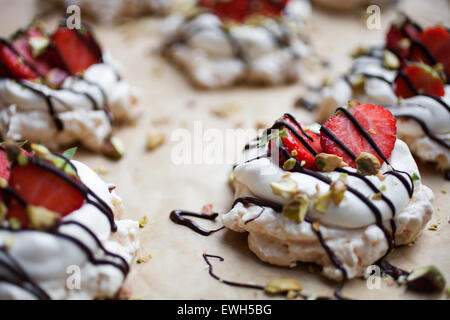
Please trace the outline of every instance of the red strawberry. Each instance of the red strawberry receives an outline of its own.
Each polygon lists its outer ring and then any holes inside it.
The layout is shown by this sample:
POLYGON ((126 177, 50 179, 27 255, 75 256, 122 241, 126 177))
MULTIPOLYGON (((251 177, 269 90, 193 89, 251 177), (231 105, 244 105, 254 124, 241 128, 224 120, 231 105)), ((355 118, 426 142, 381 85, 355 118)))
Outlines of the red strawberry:
MULTIPOLYGON (((435 26, 425 29, 420 35, 420 39, 423 44, 430 52, 437 62, 439 62, 443 64, 445 72, 448 78, 450 75, 450 35, 447 29, 441 26, 435 26)), ((413 56, 410 60, 417 61, 422 61, 426 62, 426 60, 419 60, 418 56, 413 56)))
POLYGON ((89 30, 85 29, 81 30, 69 29, 65 27, 59 27, 52 36, 51 39, 54 46, 58 52, 65 68, 72 75, 74 75, 84 71, 92 65, 101 62, 101 52, 99 47, 89 30))
POLYGON ((18 54, 17 50, 14 50, 4 43, 0 47, 0 76, 12 78, 17 79, 26 79, 31 80, 37 78, 38 74, 31 67, 25 63, 23 58, 18 54))
POLYGON ((256 1, 252 2, 252 6, 251 9, 252 13, 261 14, 259 15, 274 17, 279 17, 287 4, 290 0, 264 0, 260 1, 256 1))
MULTIPOLYGON (((289 128, 285 127, 284 130, 280 128, 280 139, 283 146, 294 158, 300 162, 304 161, 304 167, 313 170, 317 170, 314 160, 314 156, 302 143, 292 132, 289 128)), ((294 130, 319 154, 322 150, 320 143, 319 138, 316 134, 309 130, 304 130, 308 136, 312 138, 312 141, 304 134, 293 120, 287 116, 282 117, 282 121, 286 122, 296 129, 294 130)), ((279 165, 283 166, 284 162, 287 160, 284 154, 281 151, 279 154, 279 165)), ((276 138, 274 138, 269 141, 269 152, 271 152, 273 144, 276 143, 276 138)))
POLYGON ((246 0, 199 0, 199 5, 206 8, 211 9, 214 14, 224 21, 229 20, 233 20, 239 22, 243 22, 249 13, 250 7, 250 1, 246 0))
MULTIPOLYGON (((84 196, 78 189, 56 174, 35 164, 29 162, 25 165, 21 165, 17 164, 12 168, 9 183, 10 187, 14 190, 28 203, 32 205, 40 206, 64 216, 80 208, 83 204, 84 200, 84 196)), ((12 199, 9 205, 7 218, 15 218, 19 220, 22 226, 28 226, 28 220, 25 209, 17 200, 12 199)), ((77 182, 78 178, 72 177, 77 182)))
MULTIPOLYGON (((360 124, 370 135, 380 150, 386 158, 389 158, 394 147, 396 139, 396 120, 390 112, 382 107, 370 104, 360 104, 351 107, 349 111, 360 124)), ((346 115, 342 112, 337 112, 334 116, 322 125, 327 128, 357 157, 363 152, 367 152, 372 154, 377 157, 381 164, 384 162, 375 150, 346 115)), ((320 140, 323 152, 340 156, 350 166, 355 167, 354 160, 321 129, 320 140)))
POLYGON ((7 157, 7 156, 6 152, 2 149, 0 149, 0 177, 6 180, 8 180, 10 175, 10 171, 9 166, 10 163, 7 157))
POLYGON ((408 98, 414 96, 415 92, 410 87, 404 77, 407 77, 412 85, 414 87, 418 94, 428 94, 437 96, 441 96, 445 95, 444 85, 438 73, 431 67, 422 63, 416 63, 407 66, 401 70, 401 74, 398 75, 393 86, 395 93, 398 97, 408 98))
POLYGON ((397 22, 393 24, 387 34, 386 39, 386 47, 398 53, 400 56, 405 57, 408 55, 410 46, 408 39, 417 40, 421 31, 419 27, 413 23, 405 16, 400 16, 397 22))

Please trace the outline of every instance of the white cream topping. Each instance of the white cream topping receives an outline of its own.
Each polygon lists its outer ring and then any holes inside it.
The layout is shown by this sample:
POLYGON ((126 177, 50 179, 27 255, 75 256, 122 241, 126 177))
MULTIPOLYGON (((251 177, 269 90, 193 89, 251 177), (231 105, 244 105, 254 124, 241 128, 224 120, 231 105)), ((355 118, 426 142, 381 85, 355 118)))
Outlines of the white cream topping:
MULTIPOLYGON (((96 265, 90 262, 84 251, 71 241, 51 234, 38 231, 13 232, 0 228, 0 244, 8 247, 7 251, 36 283, 53 299, 87 299, 113 297, 121 286, 124 280, 123 273, 117 268, 108 264, 100 264, 96 265), (70 289, 66 286, 73 271, 70 267, 80 268, 80 289, 70 289)), ((110 230, 110 224, 107 218, 97 207, 85 202, 81 208, 66 216, 62 220, 63 222, 76 221, 87 227, 94 233, 107 249, 122 256, 129 265, 139 245, 137 238, 138 222, 130 220, 116 220, 118 229, 114 234, 110 230)), ((83 164, 77 161, 71 161, 76 167, 81 181, 110 206, 115 215, 119 215, 122 208, 122 204, 115 191, 109 192, 108 185, 99 178, 97 174, 83 164)), ((120 259, 113 257, 107 257, 88 233, 77 225, 66 224, 60 227, 58 233, 74 237, 80 241, 94 253, 96 259, 104 259, 120 263, 120 259)), ((28 292, 16 286, 0 281, 0 299, 23 299, 36 298, 28 292)), ((12 276, 0 265, 0 275, 12 276)))
POLYGON ((27 140, 33 142, 40 141, 52 148, 62 145, 72 143, 78 140, 87 147, 96 150, 100 147, 105 139, 111 132, 112 128, 107 115, 104 110, 106 102, 114 119, 120 121, 127 117, 136 95, 133 89, 129 87, 127 83, 117 78, 116 69, 109 64, 94 64, 84 72, 84 80, 70 76, 64 81, 62 90, 54 90, 47 86, 24 81, 27 85, 40 91, 45 95, 50 97, 55 112, 63 123, 64 129, 60 131, 56 128, 54 121, 50 116, 49 107, 45 97, 25 87, 13 80, 7 79, 0 80, 0 132, 4 139, 9 138, 17 140, 27 140), (95 104, 85 95, 87 94, 94 100, 95 104), (107 102, 103 96, 104 92, 107 102), (98 110, 94 109, 96 104, 98 110))
MULTIPOLYGON (((234 178, 249 189, 257 198, 266 199, 284 205, 289 201, 275 194, 271 190, 270 183, 290 179, 296 182, 298 190, 310 196, 317 194, 322 195, 329 191, 329 185, 309 175, 296 172, 291 173, 286 177, 287 172, 281 169, 268 158, 263 158, 238 165, 234 170, 234 178)), ((310 207, 307 214, 311 219, 325 225, 351 229, 364 227, 375 223, 375 215, 365 203, 347 190, 343 201, 338 206, 331 202, 326 213, 322 213, 313 209, 313 201, 310 201, 310 207)), ((381 193, 391 200, 398 212, 409 203, 408 191, 398 178, 387 173, 383 182, 377 176, 366 176, 377 188, 383 190, 381 193)), ((393 168, 412 174, 420 175, 417 166, 406 144, 397 138, 392 154, 388 160, 393 168)), ((345 183, 357 190, 370 199, 375 194, 362 179, 348 175, 345 183)), ((370 200, 380 211, 383 221, 389 220, 392 216, 391 210, 384 200, 370 200)), ((341 173, 337 172, 323 173, 317 172, 334 181, 341 177, 341 173)), ((383 173, 389 170, 387 165, 383 164, 380 170, 383 173)), ((401 173, 407 182, 411 184, 408 175, 401 173)), ((257 152, 257 154, 265 154, 265 147, 257 152)), ((347 171, 356 171, 348 166, 347 171)), ((415 181, 416 188, 421 181, 415 181)), ((253 157, 247 154, 246 158, 249 159, 253 157)))

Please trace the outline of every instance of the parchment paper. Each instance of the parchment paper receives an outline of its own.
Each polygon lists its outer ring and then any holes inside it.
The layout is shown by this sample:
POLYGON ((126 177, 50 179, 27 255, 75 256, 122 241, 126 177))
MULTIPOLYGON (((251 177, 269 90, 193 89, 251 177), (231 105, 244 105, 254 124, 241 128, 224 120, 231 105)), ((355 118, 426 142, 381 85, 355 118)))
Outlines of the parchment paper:
MULTIPOLYGON (((176 208, 199 211, 204 204, 213 204, 214 210, 220 212, 229 209, 232 201, 232 193, 227 183, 231 165, 175 165, 171 160, 171 153, 175 143, 169 137, 176 128, 193 129, 194 121, 202 120, 203 129, 216 128, 223 130, 236 127, 253 128, 259 120, 269 125, 284 112, 291 112, 305 124, 314 120, 315 113, 293 107, 294 101, 304 93, 304 86, 317 79, 310 71, 304 73, 303 83, 273 88, 241 88, 208 92, 195 90, 178 71, 155 53, 161 40, 158 30, 162 20, 158 18, 143 18, 114 25, 95 25, 96 34, 101 43, 123 66, 123 76, 141 90, 141 99, 133 111, 137 116, 137 125, 119 128, 116 134, 126 144, 126 155, 120 162, 112 162, 99 155, 80 150, 76 158, 99 170, 103 179, 115 183, 126 207, 125 217, 137 219, 148 215, 149 223, 140 231, 141 245, 138 256, 153 255, 148 262, 134 265, 127 281, 133 290, 132 298, 149 299, 237 299, 270 298, 261 292, 227 286, 210 277, 202 255, 203 251, 225 257, 225 262, 212 260, 217 274, 228 280, 265 284, 270 280, 285 277, 298 279, 304 287, 304 292, 330 296, 337 284, 309 271, 304 265, 292 269, 273 266, 260 261, 247 248, 247 235, 224 230, 209 237, 201 236, 182 226, 176 225, 169 220, 169 213, 176 208), (151 153, 145 150, 146 133, 149 128, 155 128, 167 134, 166 144, 151 153), (231 105, 236 105, 241 109, 226 118, 219 118, 211 111, 231 105)), ((332 62, 332 67, 322 72, 332 75, 346 70, 350 62, 349 54, 356 46, 380 43, 394 15, 394 8, 382 8, 381 15, 382 30, 367 30, 365 12, 337 13, 315 8, 310 23, 311 41, 319 54, 332 62)), ((430 225, 440 221, 438 231, 425 230, 413 246, 395 249, 388 258, 391 263, 406 269, 432 264, 436 265, 450 282, 450 214, 449 195, 442 192, 450 192, 450 182, 443 180, 443 174, 434 171, 432 165, 421 165, 422 181, 433 189, 436 199, 434 203, 436 211, 430 225)), ((0 36, 5 36, 28 23, 37 11, 36 2, 31 0, 12 1, 0 0, 0 36)), ((368 290, 364 279, 348 281, 343 292, 347 296, 358 299, 383 299, 446 298, 442 295, 423 295, 406 292, 384 282, 380 290, 368 290)), ((399 1, 398 7, 422 24, 427 25, 441 21, 450 21, 450 6, 448 1, 409 1, 399 1)), ((53 27, 59 15, 53 12, 44 19, 53 27)), ((214 225, 199 221, 204 226, 214 225)))

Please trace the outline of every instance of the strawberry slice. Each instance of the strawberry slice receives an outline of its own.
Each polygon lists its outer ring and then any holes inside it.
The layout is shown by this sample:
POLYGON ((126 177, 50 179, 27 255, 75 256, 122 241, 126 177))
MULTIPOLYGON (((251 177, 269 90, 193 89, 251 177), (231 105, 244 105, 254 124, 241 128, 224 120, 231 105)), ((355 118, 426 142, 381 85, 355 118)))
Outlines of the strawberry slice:
MULTIPOLYGON (((44 207, 49 210, 59 213, 62 217, 78 209, 83 205, 85 197, 78 189, 55 173, 38 165, 29 162, 24 165, 17 164, 12 168, 9 183, 10 187, 18 194, 29 204, 44 207)), ((24 207, 16 199, 11 199, 8 209, 8 213, 7 218, 15 218, 19 220, 22 226, 26 226, 29 224, 27 215, 24 207)), ((79 181, 75 176, 68 179, 73 179, 79 181)))
MULTIPOLYGON (((444 67, 445 72, 448 79, 450 75, 450 35, 447 29, 441 26, 434 26, 426 29, 420 34, 420 39, 423 44, 429 51, 436 61, 442 63, 444 67)), ((411 57, 411 60, 416 61, 420 61, 427 62, 428 58, 423 59, 424 55, 419 53, 411 57)), ((419 48, 418 51, 422 51, 419 48)))
POLYGON ((14 46, 12 48, 4 43, 0 47, 0 77, 7 77, 17 79, 25 79, 30 80, 34 79, 38 77, 38 73, 31 67, 26 63, 17 50, 14 46))
POLYGON ((52 42, 60 57, 63 63, 64 68, 72 75, 75 75, 89 68, 90 66, 101 62, 101 51, 91 32, 85 28, 81 30, 69 29, 65 27, 59 27, 51 37, 52 42))
POLYGON ((395 23, 393 23, 387 34, 386 39, 386 48, 397 53, 402 57, 405 58, 409 55, 410 43, 409 39, 414 40, 418 40, 420 35, 421 31, 420 27, 415 24, 405 16, 401 15, 395 23))
MULTIPOLYGON (((386 159, 390 157, 396 140, 396 121, 391 112, 380 106, 369 104, 357 104, 348 109, 351 114, 368 133, 376 144, 386 159)), ((372 154, 377 157, 382 165, 383 159, 376 151, 358 129, 343 112, 337 112, 334 116, 324 123, 323 125, 353 153, 357 157, 363 152, 367 152, 372 154)), ((352 157, 326 134, 322 128, 320 135, 320 141, 323 152, 336 155, 342 157, 344 162, 355 168, 355 163, 352 157)))
MULTIPOLYGON (((280 130, 279 141, 282 145, 297 161, 304 164, 303 166, 308 169, 317 170, 317 168, 314 160, 315 156, 296 136, 288 127, 284 127, 284 131, 281 127, 280 130)), ((322 150, 320 143, 319 136, 309 130, 304 130, 304 133, 291 117, 285 115, 282 119, 282 121, 287 123, 295 129, 295 133, 301 137, 316 153, 320 153, 322 150)), ((281 168, 287 159, 285 155, 280 150, 279 155, 279 164, 281 168)), ((278 137, 276 138, 272 138, 269 142, 268 152, 271 153, 273 144, 277 142, 278 137)))
POLYGON ((393 85, 394 91, 398 97, 407 98, 411 97, 417 94, 428 94, 436 96, 444 96, 445 94, 444 84, 438 73, 431 67, 422 63, 417 63, 406 66, 402 69, 400 74, 397 77, 393 85), (409 79, 409 84, 405 78, 409 79), (416 92, 412 89, 410 85, 414 88, 416 92))
POLYGON ((287 4, 290 0, 264 0, 260 1, 256 1, 252 2, 251 12, 257 14, 265 16, 274 17, 279 17, 287 4))
POLYGON ((201 7, 208 8, 223 21, 232 20, 232 21, 243 22, 250 12, 250 1, 246 0, 199 0, 198 3, 201 7))
POLYGON ((10 171, 9 167, 10 163, 7 157, 7 156, 6 152, 2 149, 0 149, 0 177, 8 181, 10 175, 10 171))

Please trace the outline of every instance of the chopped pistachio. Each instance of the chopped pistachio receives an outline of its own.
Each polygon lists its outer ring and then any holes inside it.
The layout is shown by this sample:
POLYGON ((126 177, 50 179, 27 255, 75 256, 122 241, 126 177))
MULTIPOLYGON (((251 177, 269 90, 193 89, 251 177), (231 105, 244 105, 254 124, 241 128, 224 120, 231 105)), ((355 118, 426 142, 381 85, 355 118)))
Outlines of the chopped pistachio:
POLYGON ((318 222, 314 222, 312 225, 312 226, 315 231, 319 231, 320 225, 318 222))
POLYGON ((384 50, 383 61, 384 66, 388 69, 393 70, 398 69, 400 66, 400 62, 397 56, 392 52, 388 50, 384 50))
POLYGON ((165 142, 165 135, 157 131, 151 130, 147 133, 146 148, 149 152, 150 151, 154 150, 160 146, 165 142))
POLYGON ((44 158, 50 155, 50 151, 44 146, 40 144, 31 144, 31 149, 35 152, 36 156, 40 158, 44 158))
POLYGON ((370 198, 373 200, 381 200, 382 198, 382 194, 380 193, 376 193, 370 198))
POLYGON ((121 159, 123 157, 124 153, 124 147, 122 141, 115 137, 112 138, 108 140, 107 141, 106 139, 102 147, 102 151, 104 155, 112 159, 117 160, 121 159))
POLYGON ((147 262, 151 257, 152 259, 152 255, 150 254, 146 255, 148 256, 138 257, 136 260, 137 263, 139 264, 147 262))
POLYGON ((353 106, 360 105, 360 102, 356 100, 352 99, 353 100, 349 100, 347 104, 347 109, 351 109, 353 106))
POLYGON ((291 279, 287 278, 288 279, 280 279, 272 281, 267 284, 264 289, 266 293, 271 294, 277 294, 292 291, 301 292, 302 288, 301 284, 295 279, 291 279))
POLYGON ((387 188, 386 185, 382 185, 380 188, 381 191, 386 191, 387 188))
POLYGON ((294 168, 297 161, 293 158, 289 158, 289 159, 285 161, 282 167, 284 171, 285 170, 288 171, 293 169, 294 168))
POLYGON ((5 188, 9 185, 8 184, 7 180, 1 177, 0 178, 0 188, 4 189, 5 188))
POLYGON ((406 49, 410 47, 411 43, 409 39, 408 38, 404 38, 397 42, 399 48, 402 49, 406 49))
POLYGON ((58 213, 51 211, 43 207, 28 205, 26 208, 27 215, 30 221, 31 227, 38 230, 47 230, 53 227, 61 216, 58 213))
POLYGON ((293 199, 283 206, 282 214, 287 218, 292 220, 298 223, 301 223, 304 219, 308 210, 309 206, 309 201, 308 197, 304 194, 296 194, 293 199))
POLYGON ((330 172, 343 165, 343 163, 344 163, 342 158, 336 155, 324 153, 320 153, 316 155, 314 160, 316 165, 320 171, 325 172, 330 172))
POLYGON ((447 194, 447 191, 444 189, 442 189, 441 192, 443 194, 447 194))
POLYGON ((28 162, 28 158, 22 151, 17 157, 17 162, 20 163, 18 164, 23 166, 26 165, 28 162))
POLYGON ((74 156, 77 151, 77 147, 73 147, 73 148, 68 149, 63 152, 63 156, 68 159, 70 160, 73 159, 74 156))
POLYGON ((144 228, 146 225, 148 221, 148 220, 147 216, 143 216, 140 220, 139 222, 139 226, 140 228, 144 228))
POLYGON ((233 183, 235 179, 233 171, 231 171, 229 175, 229 182, 232 183, 233 183))
POLYGON ((290 179, 286 179, 278 182, 274 182, 270 183, 271 188, 274 195, 278 195, 286 199, 291 199, 295 193, 297 193, 298 189, 297 188, 297 184, 294 180, 290 179))
POLYGON ((44 36, 33 36, 28 38, 28 42, 32 50, 32 57, 35 58, 42 54, 46 49, 49 46, 50 42, 49 38, 44 36))
POLYGON ((317 199, 314 203, 313 208, 317 211, 322 213, 326 213, 330 204, 331 198, 331 192, 327 192, 319 197, 317 199))
POLYGON ((298 154, 297 150, 294 149, 291 153, 291 155, 295 157, 295 156, 299 155, 298 154))
POLYGON ((370 51, 369 48, 361 46, 358 46, 351 54, 352 58, 356 58, 361 56, 369 54, 370 51))
POLYGON ((4 202, 0 202, 0 223, 1 225, 6 217, 8 209, 7 208, 4 202))
POLYGON ((346 185, 342 180, 339 179, 330 184, 330 195, 335 205, 339 205, 342 201, 344 199, 345 191, 347 190, 347 186, 346 185))
POLYGON ((444 277, 438 268, 432 265, 416 269, 411 272, 407 278, 407 288, 410 290, 424 292, 441 292, 445 287, 446 282, 444 277))
POLYGON ((411 176, 411 177, 413 181, 414 182, 420 180, 420 176, 416 173, 414 172, 411 176))
POLYGON ((16 218, 11 218, 8 220, 10 228, 13 229, 19 229, 21 228, 21 224, 19 220, 16 218))
POLYGON ((363 87, 365 83, 365 77, 362 75, 356 75, 351 78, 351 86, 355 89, 363 88, 363 87))
POLYGON ((361 152, 359 156, 360 157, 357 157, 355 161, 357 169, 357 172, 363 175, 376 175, 378 172, 380 168, 380 163, 378 159, 373 155, 370 153, 365 152, 361 152))
POLYGON ((387 177, 383 174, 379 172, 376 174, 377 178, 381 181, 384 181, 386 178, 387 177))
POLYGON ((375 133, 377 132, 373 129, 371 128, 367 131, 373 135, 377 134, 375 133))

